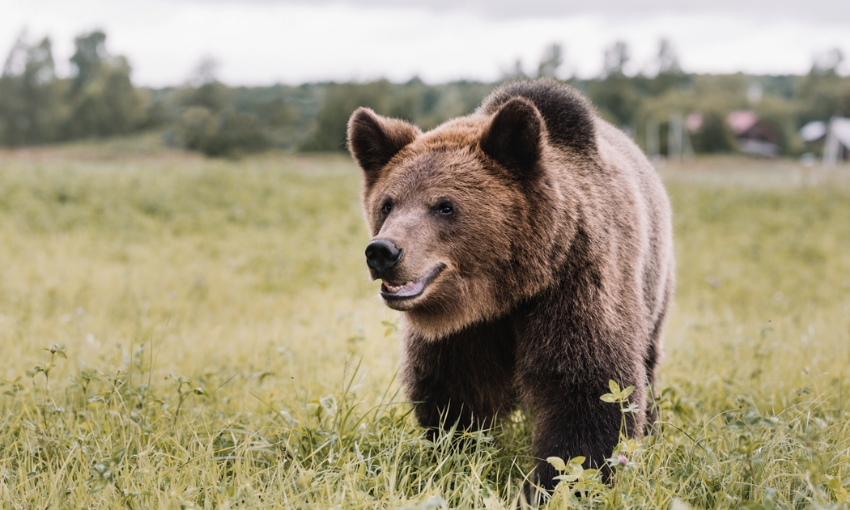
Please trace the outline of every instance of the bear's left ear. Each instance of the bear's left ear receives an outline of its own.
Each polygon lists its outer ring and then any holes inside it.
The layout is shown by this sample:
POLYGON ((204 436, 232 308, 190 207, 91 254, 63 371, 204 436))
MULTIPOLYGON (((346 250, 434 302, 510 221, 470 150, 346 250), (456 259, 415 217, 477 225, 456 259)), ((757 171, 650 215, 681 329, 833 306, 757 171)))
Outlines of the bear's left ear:
POLYGON ((540 113, 531 101, 522 97, 516 97, 503 104, 493 117, 490 124, 485 130, 480 143, 482 150, 489 156, 521 179, 532 177, 537 163, 541 156, 541 138, 544 128, 544 122, 540 113))
POLYGON ((421 132, 418 128, 404 121, 380 116, 370 109, 361 107, 354 112, 348 121, 348 149, 358 164, 363 170, 368 183, 374 182, 380 170, 404 147, 415 140, 421 132))

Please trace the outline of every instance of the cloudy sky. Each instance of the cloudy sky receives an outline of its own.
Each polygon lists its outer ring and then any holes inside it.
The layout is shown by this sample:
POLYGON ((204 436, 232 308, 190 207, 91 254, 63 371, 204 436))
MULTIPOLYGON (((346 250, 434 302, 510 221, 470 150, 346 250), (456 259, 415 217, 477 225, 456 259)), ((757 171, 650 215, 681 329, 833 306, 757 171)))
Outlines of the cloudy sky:
MULTIPOLYGON (((684 69, 697 72, 806 73, 815 54, 838 46, 850 60, 850 0, 711 0, 601 0, 578 2, 559 0, 336 0, 0 0, 0 55, 6 55, 24 27, 31 41, 50 35, 59 74, 67 74, 75 34, 100 28, 106 31, 109 52, 129 57, 137 84, 154 86, 175 85, 187 80, 193 67, 206 55, 219 60, 219 77, 228 84, 256 85, 324 80, 370 79, 380 77, 403 81, 417 75, 430 82, 464 79, 493 80, 520 58, 530 72, 549 43, 560 42, 567 50, 561 75, 597 76, 601 71, 603 49, 617 40, 628 41, 633 55, 631 73, 646 69, 662 36, 672 40, 684 69)), ((850 73, 847 61, 841 72, 850 73)))

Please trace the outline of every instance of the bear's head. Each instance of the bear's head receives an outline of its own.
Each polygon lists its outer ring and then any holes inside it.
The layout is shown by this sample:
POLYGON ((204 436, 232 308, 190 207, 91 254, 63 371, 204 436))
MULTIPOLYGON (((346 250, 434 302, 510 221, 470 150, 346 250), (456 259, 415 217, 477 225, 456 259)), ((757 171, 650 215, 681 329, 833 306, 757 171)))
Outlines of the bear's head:
POLYGON ((549 285, 554 270, 562 263, 556 244, 568 238, 564 218, 570 216, 569 205, 562 195, 557 176, 548 171, 551 161, 562 157, 548 145, 545 122, 532 102, 515 96, 490 114, 481 111, 449 122, 427 133, 404 121, 383 117, 364 107, 354 112, 348 123, 348 148, 363 172, 362 207, 372 238, 365 251, 371 278, 382 280, 380 295, 389 307, 404 312, 408 323, 425 339, 439 338, 477 322, 501 315, 549 285))

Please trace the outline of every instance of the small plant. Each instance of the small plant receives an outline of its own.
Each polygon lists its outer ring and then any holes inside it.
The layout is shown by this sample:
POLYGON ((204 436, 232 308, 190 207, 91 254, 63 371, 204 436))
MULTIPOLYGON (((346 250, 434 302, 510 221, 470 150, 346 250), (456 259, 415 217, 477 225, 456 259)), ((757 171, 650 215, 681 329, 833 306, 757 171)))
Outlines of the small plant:
POLYGON ((591 506, 600 502, 602 496, 608 488, 601 478, 601 472, 596 469, 586 469, 581 465, 586 461, 585 457, 578 456, 570 459, 566 462, 558 457, 548 457, 547 461, 559 474, 553 478, 559 482, 552 494, 549 506, 551 508, 559 508, 563 506, 591 506))
POLYGON ((742 416, 735 412, 727 414, 727 426, 737 437, 737 446, 731 450, 731 455, 741 461, 744 467, 744 475, 755 485, 758 481, 761 466, 763 462, 761 452, 766 443, 766 437, 763 431, 775 428, 776 424, 769 419, 762 417, 757 409, 752 408, 745 411, 742 416))
POLYGON ((174 376, 173 374, 169 374, 168 378, 170 378, 177 383, 178 403, 174 413, 173 422, 172 426, 176 428, 181 407, 187 398, 193 394, 203 396, 207 394, 204 389, 199 387, 192 388, 191 390, 188 389, 191 385, 191 379, 184 376, 174 376), (185 385, 187 389, 184 389, 185 385))
POLYGON ((56 356, 67 359, 66 351, 64 346, 60 346, 57 344, 52 344, 54 346, 42 348, 50 353, 50 359, 48 363, 44 364, 37 364, 31 370, 27 371, 27 375, 33 379, 33 383, 35 384, 35 376, 39 373, 43 373, 45 377, 45 392, 49 393, 49 379, 51 370, 55 367, 55 360, 56 356))
POLYGON ((90 492, 95 493, 101 491, 108 485, 116 483, 115 474, 116 470, 120 467, 127 449, 121 448, 114 453, 110 458, 96 462, 90 469, 90 473, 92 477, 90 483, 90 492))
POLYGON ((634 391, 634 386, 627 387, 621 390, 619 384, 613 380, 609 380, 609 385, 610 393, 603 394, 600 399, 607 403, 617 403, 621 412, 620 438, 623 442, 628 436, 628 431, 627 414, 635 415, 640 411, 637 405, 629 402, 628 398, 634 391))
POLYGON ((633 455, 641 450, 640 442, 633 438, 628 438, 628 425, 627 415, 631 414, 634 415, 640 411, 636 404, 629 402, 628 397, 634 392, 634 386, 630 386, 620 390, 619 384, 613 380, 609 380, 609 386, 610 392, 601 396, 600 399, 608 403, 615 403, 619 405, 622 417, 619 441, 607 462, 610 467, 620 469, 629 467, 632 463, 633 455))
POLYGON ((91 384, 100 381, 97 370, 91 369, 87 370, 83 369, 78 376, 71 376, 73 383, 69 388, 69 390, 74 389, 79 389, 82 393, 84 399, 88 399, 88 391, 91 384))

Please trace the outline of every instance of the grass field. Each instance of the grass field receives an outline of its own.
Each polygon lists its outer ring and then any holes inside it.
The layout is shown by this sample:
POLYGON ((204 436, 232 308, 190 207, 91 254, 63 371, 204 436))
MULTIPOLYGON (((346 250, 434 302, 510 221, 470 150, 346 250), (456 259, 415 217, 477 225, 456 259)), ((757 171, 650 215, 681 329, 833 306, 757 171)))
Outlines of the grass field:
MULTIPOLYGON (((158 149, 153 142, 121 141, 0 154, 0 500, 3 508, 511 508, 531 465, 528 424, 518 412, 493 431, 429 442, 418 431, 396 379, 398 318, 378 301, 376 284, 368 282, 362 254, 367 238, 358 207, 359 174, 346 157, 269 155, 237 161, 213 161, 158 149)), ((850 169, 801 171, 795 163, 714 159, 662 170, 674 205, 679 284, 660 379, 662 414, 657 433, 639 444, 621 445, 628 459, 610 488, 579 469, 577 481, 562 484, 549 508, 849 508, 850 488, 850 169)))

